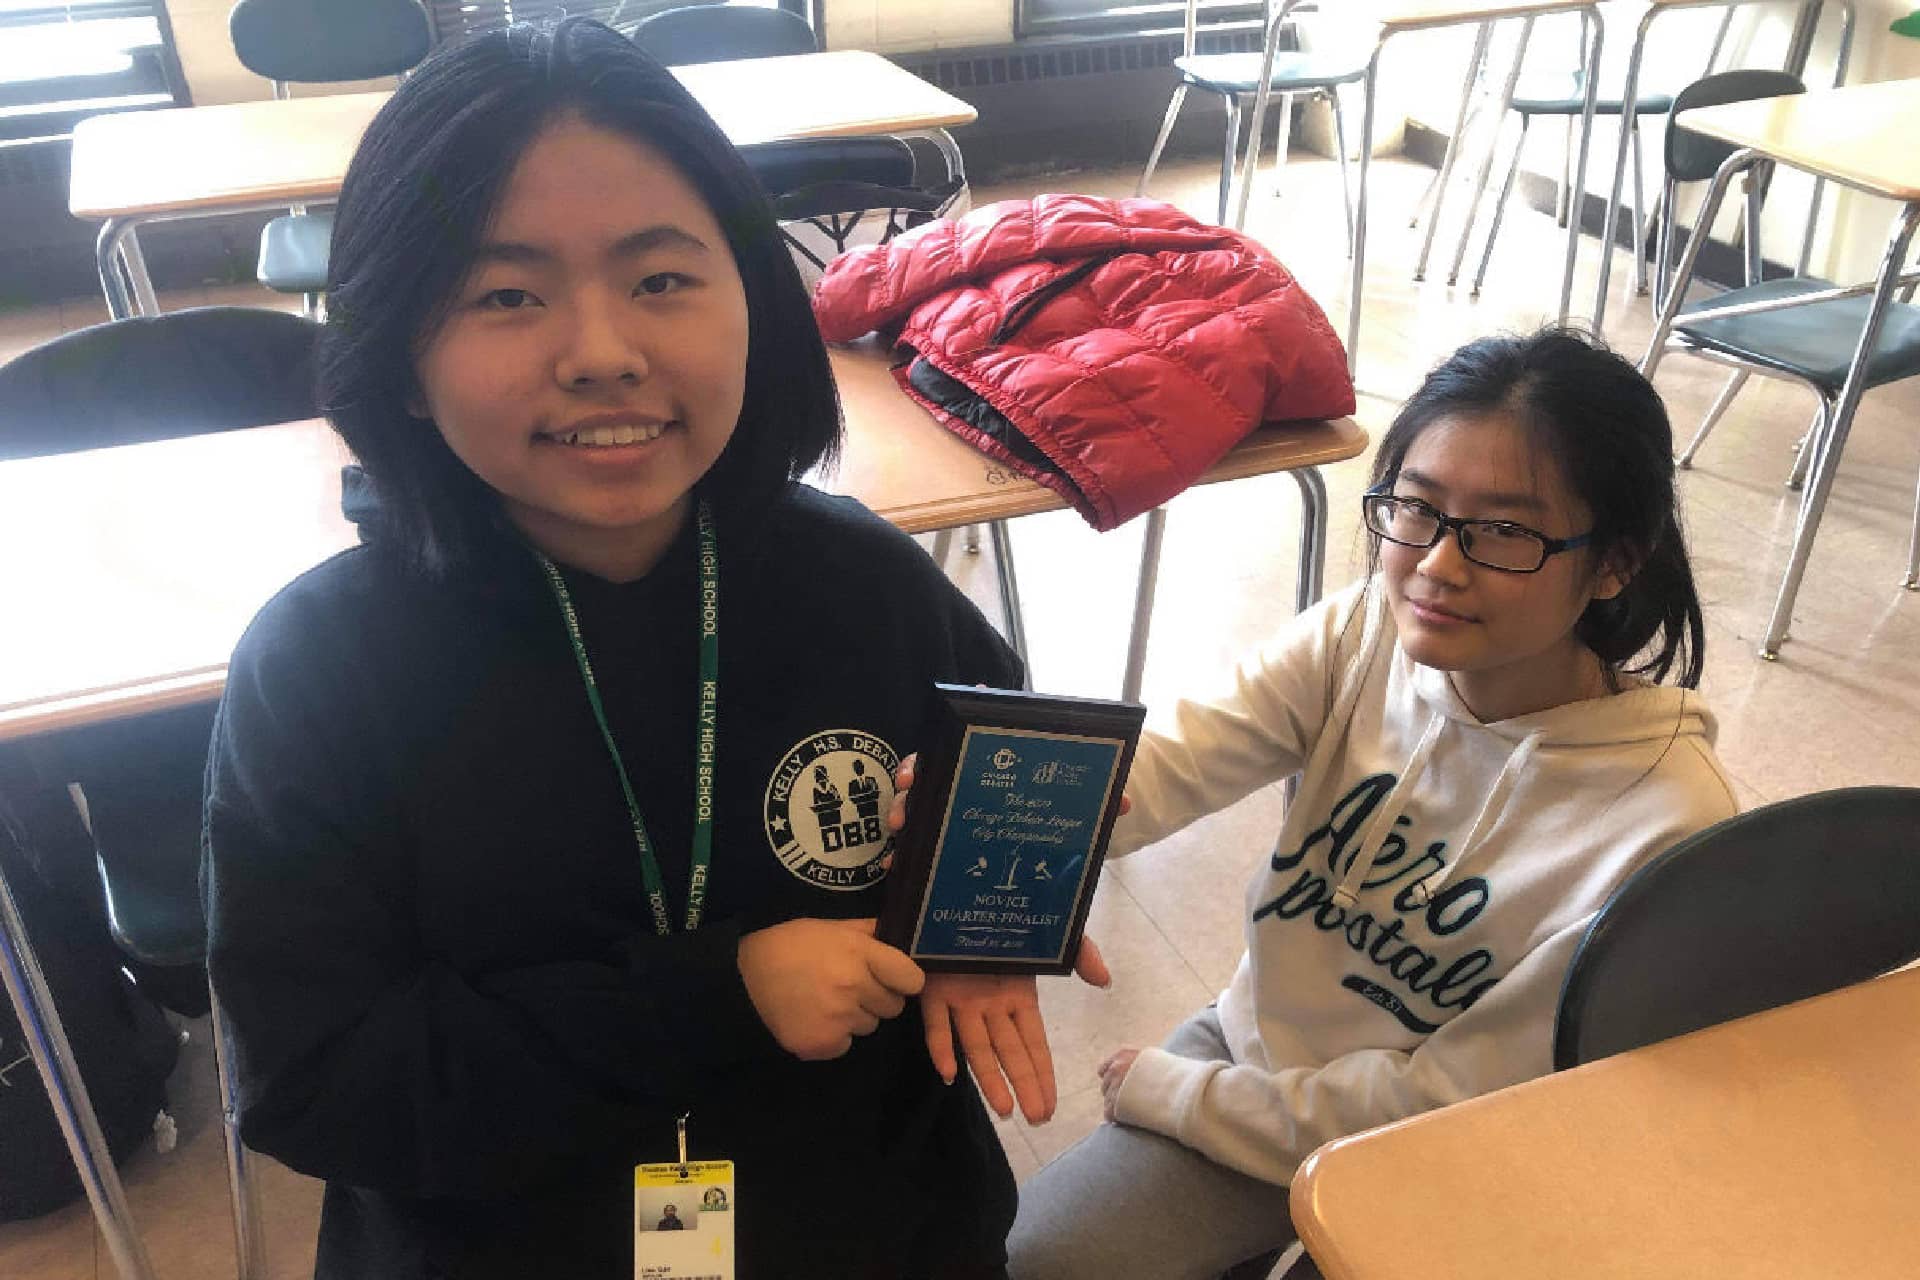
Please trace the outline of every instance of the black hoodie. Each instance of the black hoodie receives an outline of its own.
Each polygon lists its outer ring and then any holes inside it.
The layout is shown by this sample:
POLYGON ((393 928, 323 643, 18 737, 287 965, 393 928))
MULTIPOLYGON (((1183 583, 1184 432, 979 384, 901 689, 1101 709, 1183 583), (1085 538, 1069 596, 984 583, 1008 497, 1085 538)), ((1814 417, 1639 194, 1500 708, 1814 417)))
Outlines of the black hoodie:
MULTIPOLYGON (((912 749, 932 680, 1018 685, 1018 659, 915 544, 856 503, 797 486, 755 517, 719 516, 721 672, 712 872, 701 929, 656 936, 618 780, 597 732, 556 604, 525 547, 503 546, 490 576, 432 580, 407 568, 378 535, 378 509, 356 511, 364 543, 305 574, 265 606, 234 652, 208 772, 206 885, 212 975, 235 1040, 245 1141, 326 1183, 318 1277, 544 1276, 615 1279, 632 1276, 632 1164, 673 1159, 676 1116, 690 1111, 690 1156, 736 1161, 741 1278, 998 1275, 1015 1188, 972 1083, 944 1086, 928 1062, 916 1005, 832 1062, 803 1063, 780 1050, 754 1012, 735 963, 741 934, 792 918, 874 916, 892 764, 912 749)), ((694 783, 697 582, 691 527, 647 577, 625 586, 567 573, 610 722, 660 859, 676 926, 684 921, 694 783)))

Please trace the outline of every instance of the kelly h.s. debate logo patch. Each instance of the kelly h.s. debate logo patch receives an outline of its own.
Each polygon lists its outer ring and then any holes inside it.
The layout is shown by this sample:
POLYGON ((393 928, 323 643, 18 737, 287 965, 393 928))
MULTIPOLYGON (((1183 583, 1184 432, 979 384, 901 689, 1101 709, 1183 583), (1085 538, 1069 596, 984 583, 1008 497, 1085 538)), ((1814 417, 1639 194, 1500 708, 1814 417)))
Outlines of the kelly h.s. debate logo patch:
POLYGON ((882 860, 893 844, 884 820, 895 793, 893 777, 899 756, 885 741, 859 730, 843 729, 814 733, 786 753, 768 783, 763 811, 767 837, 777 857, 795 876, 828 890, 851 891, 870 886, 883 875, 882 860))

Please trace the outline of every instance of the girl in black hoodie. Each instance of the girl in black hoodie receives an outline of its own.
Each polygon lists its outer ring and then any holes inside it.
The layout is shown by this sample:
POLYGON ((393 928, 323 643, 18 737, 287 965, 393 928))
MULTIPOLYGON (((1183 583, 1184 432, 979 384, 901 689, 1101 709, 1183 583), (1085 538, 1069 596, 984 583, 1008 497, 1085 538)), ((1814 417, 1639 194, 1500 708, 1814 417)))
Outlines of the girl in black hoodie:
POLYGON ((435 54, 397 92, 361 142, 338 203, 321 377, 323 405, 359 460, 346 491, 363 543, 298 579, 265 607, 235 651, 210 755, 206 823, 210 971, 232 1035, 247 1143, 325 1181, 319 1277, 633 1275, 633 1165, 676 1158, 675 1119, 690 1114, 691 1157, 736 1161, 738 1275, 967 1278, 1001 1275, 1015 1188, 979 1094, 952 1064, 950 1017, 978 1070, 1003 1061, 1033 1119, 1050 1109, 1051 1079, 1030 982, 933 979, 870 935, 889 842, 881 820, 932 680, 1019 685, 1018 659, 913 543, 859 506, 798 483, 839 441, 838 409, 824 349, 764 198, 738 156, 671 74, 605 27, 579 20, 488 35, 435 54), (859 778, 880 781, 879 805, 820 799, 859 778), (924 1027, 901 1014, 923 990, 924 1027))

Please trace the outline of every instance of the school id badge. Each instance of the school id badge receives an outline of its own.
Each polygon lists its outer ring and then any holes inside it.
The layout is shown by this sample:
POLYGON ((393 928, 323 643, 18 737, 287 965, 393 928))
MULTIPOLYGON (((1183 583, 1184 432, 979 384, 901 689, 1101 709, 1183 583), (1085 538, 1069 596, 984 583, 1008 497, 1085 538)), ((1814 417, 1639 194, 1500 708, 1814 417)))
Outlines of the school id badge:
POLYGON ((680 1161, 671 1163, 643 1164, 634 1168, 634 1280, 735 1280, 735 1183, 733 1162, 724 1160, 688 1161, 685 1157, 685 1119, 680 1122, 680 1161))
POLYGON ((634 1172, 635 1280, 733 1280, 735 1273, 735 1220, 733 1163, 729 1161, 697 1161, 686 1164, 652 1164, 637 1166, 634 1172))

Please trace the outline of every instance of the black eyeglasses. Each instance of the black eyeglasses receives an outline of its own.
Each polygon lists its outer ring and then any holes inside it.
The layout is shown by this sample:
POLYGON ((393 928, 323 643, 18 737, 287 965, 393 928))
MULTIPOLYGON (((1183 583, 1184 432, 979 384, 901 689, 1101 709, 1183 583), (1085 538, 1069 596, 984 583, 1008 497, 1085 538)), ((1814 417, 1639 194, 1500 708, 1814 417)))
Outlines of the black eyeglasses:
POLYGON ((1388 542, 1419 549, 1432 548, 1449 530, 1455 534, 1462 553, 1474 563, 1503 572, 1530 573, 1539 571, 1550 556, 1587 545, 1592 539, 1592 532, 1565 539, 1552 538, 1525 526, 1508 521, 1452 518, 1422 500, 1373 489, 1362 496, 1363 522, 1369 531, 1388 542))

